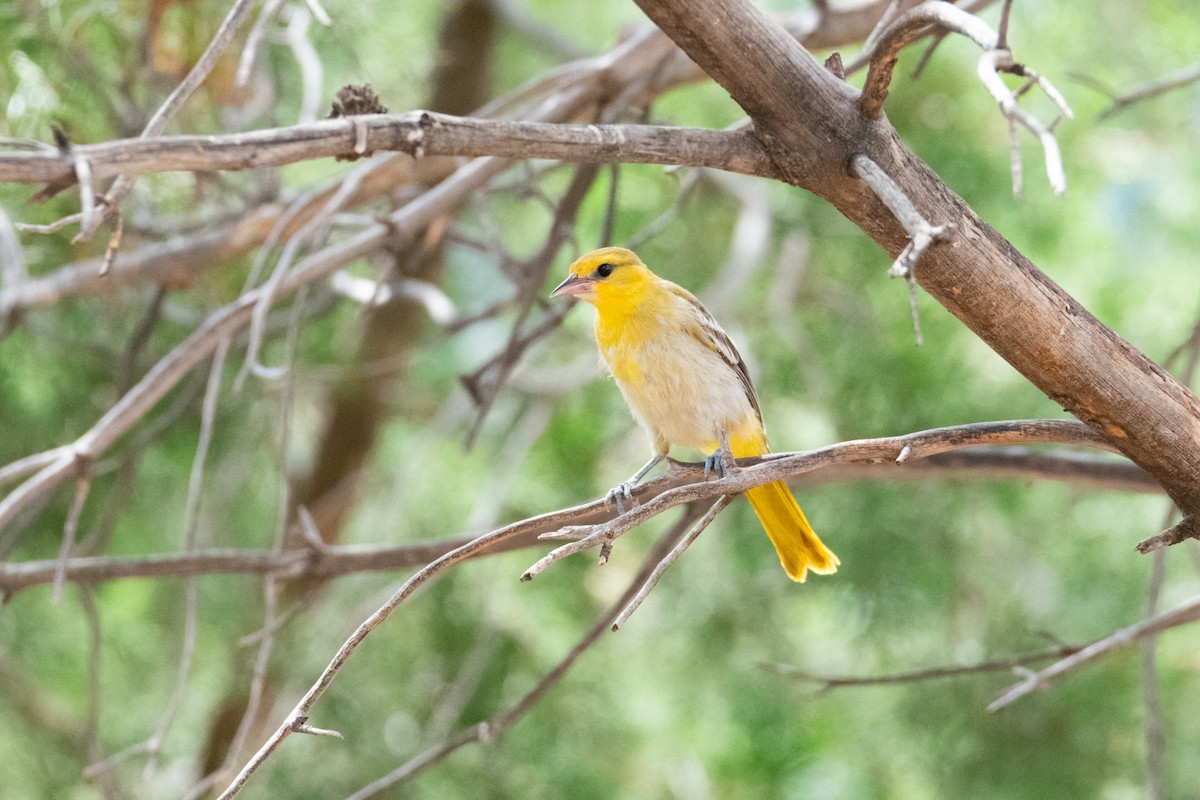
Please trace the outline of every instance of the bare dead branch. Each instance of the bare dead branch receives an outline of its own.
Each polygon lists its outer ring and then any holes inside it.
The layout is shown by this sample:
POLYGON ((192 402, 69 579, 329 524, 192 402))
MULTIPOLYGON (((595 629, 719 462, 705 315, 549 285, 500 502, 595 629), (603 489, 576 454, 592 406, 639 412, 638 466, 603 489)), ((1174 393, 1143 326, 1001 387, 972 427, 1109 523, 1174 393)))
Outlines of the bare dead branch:
MULTIPOLYGON (((964 35, 984 50, 977 67, 978 77, 992 95, 1011 124, 1019 124, 1034 133, 1043 147, 1048 178, 1056 194, 1066 193, 1066 182, 1060 153, 1052 125, 1046 125, 1018 105, 1018 99, 997 74, 1002 71, 1029 77, 1059 108, 1064 117, 1070 119, 1073 115, 1063 96, 1042 76, 1015 61, 1003 38, 977 17, 943 0, 933 0, 905 13, 884 32, 871 52, 870 65, 859 103, 860 113, 869 120, 879 120, 888 94, 891 78, 901 50, 929 33, 934 27, 964 35)), ((1001 24, 1006 36, 1009 7, 1006 3, 1001 24)), ((1014 188, 1019 188, 1019 177, 1014 176, 1014 188)))
POLYGON ((1008 671, 1031 664, 1072 655, 1080 651, 1086 645, 1068 645, 1064 644, 1048 649, 965 665, 941 666, 873 676, 852 676, 819 674, 800 669, 791 664, 775 663, 761 665, 767 670, 808 682, 819 684, 819 691, 826 692, 839 688, 896 685, 962 677, 992 672, 1008 671))
MULTIPOLYGON (((153 137, 159 135, 172 115, 176 112, 205 80, 244 22, 259 0, 236 0, 203 53, 186 75, 155 112, 142 131, 142 137, 153 137)), ((88 239, 105 216, 118 208, 124 196, 132 187, 136 179, 129 174, 121 174, 105 194, 102 213, 89 216, 87 205, 83 207, 83 217, 78 239, 88 239)))
POLYGON ((486 721, 470 726, 445 742, 415 757, 391 772, 349 796, 346 800, 363 800, 413 777, 469 744, 489 741, 514 725, 556 685, 575 663, 613 624, 621 608, 631 601, 639 587, 645 584, 657 564, 665 557, 670 546, 677 541, 695 514, 685 514, 672 530, 663 535, 645 558, 641 567, 625 591, 597 620, 565 657, 539 680, 532 689, 513 705, 494 714, 486 721))
POLYGON ((237 87, 245 87, 249 82, 251 73, 256 62, 259 49, 266 32, 266 27, 275 17, 283 4, 283 0, 266 0, 260 13, 255 20, 248 33, 239 58, 235 81, 237 87))
POLYGON ((1196 63, 1163 78, 1132 91, 1113 97, 1111 106, 1100 113, 1097 120, 1104 120, 1119 112, 1139 103, 1146 101, 1191 84, 1200 81, 1200 63, 1196 63))
POLYGON ((1066 193, 1066 180, 1059 149, 1052 125, 1047 126, 1019 105, 1017 96, 1005 85, 997 73, 1002 71, 1030 77, 1060 109, 1065 118, 1073 118, 1073 114, 1065 100, 1051 84, 1032 70, 1013 61, 1011 51, 996 49, 984 53, 980 58, 977 71, 980 79, 989 90, 1008 119, 1025 127, 1037 137, 1043 148, 1046 173, 1052 189, 1059 195, 1066 193))
MULTIPOLYGON (((107 279, 97 275, 103 262, 91 258, 34 279, 18 293, 11 294, 11 287, 0 294, 0 306, 16 313, 32 307, 50 304, 70 295, 109 292, 147 282, 187 280, 206 269, 261 245, 281 212, 279 205, 266 205, 229 227, 207 228, 193 235, 126 253, 107 279)), ((672 65, 680 74, 661 78, 655 85, 661 89, 703 78, 703 74, 692 61, 680 55, 673 41, 656 29, 646 28, 603 55, 568 64, 530 82, 477 111, 477 118, 534 107, 533 117, 570 95, 582 106, 612 88, 625 85, 675 53, 672 65)), ((889 0, 867 0, 835 6, 822 14, 806 10, 783 19, 791 32, 812 48, 836 47, 859 41, 868 34, 889 0)), ((397 183, 411 181, 415 171, 422 180, 433 181, 445 176, 454 168, 448 159, 426 159, 414 165, 406 159, 388 158, 370 161, 371 174, 352 203, 358 205, 393 189, 397 183)), ((8 141, 8 147, 21 150, 55 152, 53 148, 38 142, 8 141)), ((312 207, 321 207, 328 196, 317 192, 312 207)), ((293 224, 300 225, 314 212, 306 209, 293 224)), ((985 6, 992 0, 976 1, 969 8, 985 6)), ((76 216, 57 227, 77 221, 76 216)), ((336 184, 324 191, 335 192, 336 184)))
POLYGON ((869 69, 858 104, 860 112, 866 119, 879 119, 888 94, 892 76, 901 51, 929 33, 934 26, 959 33, 970 39, 986 52, 996 48, 997 37, 988 25, 978 17, 948 3, 935 0, 921 5, 905 13, 880 34, 871 52, 869 69))
MULTIPOLYGON (((265 287, 245 293, 238 300, 211 314, 205 322, 166 355, 89 430, 70 445, 59 459, 44 467, 0 501, 0 531, 4 528, 22 508, 51 492, 64 480, 76 459, 94 459, 137 423, 174 386, 222 342, 251 320, 258 302, 268 288, 273 288, 276 297, 286 296, 354 260, 374 251, 388 241, 397 242, 413 236, 431 220, 443 214, 470 192, 502 170, 505 164, 497 159, 475 159, 460 169, 456 174, 391 215, 386 224, 379 224, 303 259, 276 287, 265 287)), ((564 98, 563 105, 551 109, 560 114, 573 106, 573 98, 564 98)))
POLYGON ((1024 679, 987 707, 991 711, 996 711, 1009 705, 1038 689, 1046 688, 1051 681, 1078 668, 1093 662, 1119 648, 1133 643, 1147 636, 1155 635, 1167 630, 1193 622, 1200 618, 1200 596, 1192 598, 1172 610, 1152 616, 1133 625, 1123 628, 1038 672, 1028 674, 1024 679))
POLYGON ((411 577, 378 609, 369 617, 363 621, 339 649, 318 679, 299 701, 284 721, 242 769, 218 799, 227 800, 237 795, 256 770, 297 727, 306 723, 312 706, 324 693, 359 645, 421 586, 436 579, 446 569, 513 539, 524 532, 529 521, 508 526, 476 538, 429 563, 411 577))
POLYGON ((55 573, 52 598, 52 603, 56 604, 60 601, 64 577, 65 564, 69 557, 75 544, 78 527, 83 508, 91 489, 91 476, 85 465, 77 481, 75 496, 64 526, 64 531, 55 573))
MULTIPOLYGON (((217 264, 260 246, 270 236, 286 207, 269 203, 228 227, 206 229, 190 237, 160 245, 152 245, 126 255, 107 278, 99 275, 100 261, 92 258, 25 282, 17 291, 6 288, 0 296, 0 306, 10 310, 9 319, 31 307, 50 304, 70 295, 110 292, 148 282, 185 282, 217 264)), ((548 77, 535 80, 478 112, 482 116, 520 105, 533 121, 562 121, 572 117, 612 89, 638 80, 676 49, 672 42, 655 29, 646 29, 605 54, 567 66, 548 77)), ((356 181, 358 188, 349 202, 356 206, 394 191, 397 185, 417 182, 435 183, 453 172, 459 165, 449 157, 425 158, 417 162, 400 153, 371 160, 356 181)), ((309 222, 346 183, 341 178, 312 193, 312 199, 297 210, 280 235, 289 237, 309 222)), ((22 150, 48 150, 48 146, 26 143, 22 150)))
POLYGON ((862 154, 856 154, 850 161, 852 173, 864 180, 908 232, 911 238, 910 242, 901 252, 887 273, 892 277, 901 277, 905 279, 909 290, 910 310, 917 346, 923 344, 917 304, 916 266, 921 257, 932 244, 952 240, 957 228, 951 223, 933 226, 919 213, 905 194, 874 161, 862 154))
MULTIPOLYGON (((275 580, 328 579, 365 572, 404 569, 425 564, 470 541, 471 536, 396 546, 333 546, 280 553, 265 550, 211 549, 188 554, 156 555, 137 557, 94 556, 69 558, 63 565, 63 578, 68 582, 84 584, 126 579, 157 579, 222 574, 271 575, 275 580)), ((794 488, 866 481, 926 481, 952 475, 955 480, 1055 480, 1094 489, 1159 494, 1162 488, 1140 469, 1128 462, 1082 455, 1036 453, 1017 448, 998 450, 985 445, 975 450, 955 450, 904 461, 902 470, 885 460, 857 462, 834 460, 810 471, 788 476, 794 488)), ((593 524, 611 519, 612 509, 599 500, 525 521, 530 525, 507 545, 494 548, 490 553, 536 545, 538 534, 560 531, 564 526, 593 524)), ((0 593, 9 594, 53 582, 57 560, 0 563, 0 593)), ((702 464, 674 462, 671 471, 637 489, 634 494, 642 503, 670 489, 693 483, 702 471, 702 464)), ((741 463, 757 463, 762 459, 744 459, 741 463)), ((791 455, 777 452, 772 459, 791 455)))
MULTIPOLYGON (((1059 436, 1070 436, 1079 444, 1106 447, 1102 440, 1085 426, 1073 422, 1045 420, 980 424, 970 428, 943 428, 905 436, 844 442, 816 450, 779 457, 770 456, 750 466, 747 459, 738 459, 739 470, 713 481, 700 480, 670 489, 602 524, 566 527, 552 534, 542 534, 541 539, 568 541, 531 565, 521 576, 521 581, 529 581, 561 559, 613 540, 649 519, 676 505, 726 494, 739 494, 751 488, 815 469, 833 462, 868 463, 892 462, 897 464, 974 444, 1002 444, 1016 441, 1047 441, 1046 436, 1060 442, 1059 436)), ((640 487, 634 490, 635 499, 645 491, 640 487)), ((678 462, 671 462, 673 470, 678 462)))
POLYGON ((0 182, 32 183, 74 181, 78 163, 87 163, 93 180, 119 174, 136 175, 176 171, 221 171, 274 167, 303 161, 354 154, 362 146, 366 153, 395 151, 417 156, 496 156, 512 159, 542 158, 587 163, 618 163, 661 164, 709 167, 747 174, 772 176, 775 171, 751 133, 662 126, 617 124, 575 125, 469 118, 418 110, 400 114, 374 114, 323 120, 286 127, 226 135, 143 138, 73 146, 68 155, 55 151, 0 153, 0 182))
POLYGON ((728 495, 724 495, 719 498, 677 543, 658 563, 633 596, 613 621, 611 630, 615 632, 625 623, 649 595, 667 569, 700 535, 725 507, 729 505, 736 497, 728 495))
POLYGON ((1195 517, 1186 514, 1177 524, 1161 532, 1138 543, 1136 547, 1138 552, 1145 554, 1192 539, 1200 539, 1200 525, 1195 517))

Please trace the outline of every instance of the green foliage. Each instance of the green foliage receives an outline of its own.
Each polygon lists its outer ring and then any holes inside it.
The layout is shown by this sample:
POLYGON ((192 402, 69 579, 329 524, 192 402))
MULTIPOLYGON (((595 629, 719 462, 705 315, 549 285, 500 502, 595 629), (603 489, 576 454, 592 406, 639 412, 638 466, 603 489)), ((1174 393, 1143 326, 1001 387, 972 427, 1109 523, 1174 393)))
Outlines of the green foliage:
MULTIPOLYGON (((746 503, 736 503, 689 549, 617 635, 606 634, 520 723, 493 741, 463 749, 393 796, 570 797, 1037 798, 1141 796, 1146 785, 1143 680, 1138 652, 1119 653, 993 715, 984 707, 1017 678, 1009 673, 826 691, 770 664, 826 675, 868 676, 977 661, 1099 638, 1144 616, 1151 563, 1131 550, 1163 520, 1164 500, 1051 485, 941 479, 803 488, 800 497, 815 527, 843 560, 837 576, 790 585, 746 503)), ((1025 198, 1012 198, 1006 124, 973 74, 977 51, 949 37, 919 79, 909 77, 919 50, 904 53, 886 111, 908 145, 1008 239, 1110 327, 1157 360, 1189 335, 1200 296, 1196 87, 1097 121, 1106 98, 1069 77, 1079 72, 1122 89, 1146 82, 1196 57, 1200 31, 1187 4, 1017 4, 1010 34, 1017 56, 1062 87, 1079 117, 1057 127, 1071 191, 1065 199, 1048 191, 1037 144, 1024 135, 1025 198)), ((988 419, 1062 416, 1062 412, 925 295, 918 302, 925 345, 914 346, 906 285, 886 278, 887 256, 825 202, 784 186, 766 187, 771 227, 761 264, 727 264, 740 206, 727 191, 702 178, 679 214, 639 250, 649 265, 712 303, 755 372, 775 450, 790 450, 988 419)), ((612 386, 594 367, 587 308, 529 351, 483 421, 473 449, 462 446, 477 417, 459 382, 497 352, 518 320, 513 311, 450 335, 428 323, 396 378, 398 389, 343 543, 384 546, 461 535, 593 499, 641 464, 649 451, 612 386)), ((516 581, 542 548, 485 558, 448 574, 375 632, 316 708, 312 724, 344 732, 347 741, 292 736, 256 777, 246 796, 327 797, 350 793, 461 729, 512 705, 569 651, 601 612, 619 598, 666 519, 626 535, 603 570, 587 555, 562 562, 530 584, 516 581)), ((137 579, 90 587, 101 625, 93 632, 74 586, 54 605, 48 586, 18 593, 0 611, 0 719, 0 788, 10 797, 103 797, 102 784, 79 778, 85 765, 149 738, 174 691, 184 615, 184 581, 137 579), (93 675, 100 685, 95 752, 83 749, 93 675), (98 668, 90 663, 90 636, 100 637, 98 668)), ((77 142, 135 135, 229 8, 224 0, 169 5, 155 52, 173 68, 155 72, 137 62, 146 24, 143 4, 21 0, 0 6, 0 136, 45 140, 56 122, 77 142)), ((251 379, 240 393, 231 388, 244 354, 236 347, 227 367, 198 520, 203 546, 271 548, 286 479, 313 461, 329 395, 354 354, 361 311, 311 297, 289 389, 251 379)), ((34 313, 0 343, 0 462, 73 440, 113 404, 124 352, 152 297, 145 290, 117 298, 82 298, 34 313)), ((96 475, 79 531, 101 554, 132 555, 180 551, 189 474, 199 431, 203 369, 160 404, 148 424, 183 412, 153 441, 126 436, 96 475)), ((146 784, 139 755, 114 768, 137 797, 180 797, 200 772, 210 725, 224 699, 247 691, 255 650, 237 643, 263 624, 262 580, 255 575, 199 579, 197 643, 184 701, 146 784)), ((444 3, 329 3, 335 26, 311 31, 329 89, 370 80, 394 112, 424 105, 444 3)), ((539 251, 554 213, 525 187, 523 164, 456 216, 440 284, 463 315, 485 309, 511 291, 492 254, 469 245, 494 233, 513 259, 539 251)), ((406 576, 385 572, 336 579, 276 635, 267 718, 273 728, 349 634, 406 576)), ((1194 628, 1165 635, 1158 652, 1169 797, 1197 794, 1194 628)), ((176 344, 199 317, 236 297, 250 266, 245 257, 212 271, 188 292, 171 292, 134 378, 176 344)), ((515 5, 587 54, 605 52, 626 24, 645 24, 632 7, 543 0, 515 5)), ((687 177, 653 166, 620 167, 613 239, 625 243, 682 197, 687 177)), ((146 177, 131 202, 170 223, 219 217, 229 195, 208 176, 146 177)), ((707 83, 675 90, 649 109, 651 122, 722 127, 739 117, 723 91, 707 83)), ((263 45, 274 102, 240 120, 244 128, 294 123, 302 88, 291 52, 271 41, 263 45)), ((527 34, 503 25, 494 76, 497 94, 544 73, 557 59, 527 34)), ((56 556, 73 492, 62 491, 3 548, 14 562, 56 556)), ((69 230, 53 236, 21 235, 32 275, 101 253, 107 237, 72 246, 69 230)), ((605 169, 584 202, 571 246, 560 253, 547 284, 556 283, 572 253, 598 243, 613 175, 605 169)), ((45 223, 77 210, 75 191, 31 207, 27 188, 0 187, 0 203, 14 220, 45 223)), ((222 84, 215 78, 172 124, 179 133, 222 129, 222 84)), ((1183 548, 1170 551, 1164 608, 1196 592, 1196 574, 1183 548)), ((331 160, 280 171, 289 193, 349 168, 331 160)), ((556 167, 535 183, 548 198, 560 197, 573 171, 556 167)), ((267 364, 288 360, 281 335, 266 350, 267 364)), ((252 188, 263 176, 234 175, 220 180, 252 188)))

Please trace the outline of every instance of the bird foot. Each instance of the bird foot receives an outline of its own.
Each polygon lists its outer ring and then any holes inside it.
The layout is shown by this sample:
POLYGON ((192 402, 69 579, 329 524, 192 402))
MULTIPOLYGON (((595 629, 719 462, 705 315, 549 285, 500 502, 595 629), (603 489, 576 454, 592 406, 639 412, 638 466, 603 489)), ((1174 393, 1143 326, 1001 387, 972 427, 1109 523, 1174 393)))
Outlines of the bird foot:
POLYGON ((719 450, 706 457, 704 464, 704 477, 707 481, 712 473, 719 478, 724 477, 724 470, 725 472, 724 462, 721 456, 721 451, 719 450))
POLYGON ((707 481, 712 474, 719 479, 735 473, 739 468, 723 435, 721 447, 706 457, 704 464, 704 477, 707 481))
POLYGON ((631 481, 626 481, 609 490, 605 497, 605 504, 610 505, 615 502, 617 509, 618 515, 624 514, 625 506, 625 502, 628 501, 630 507, 636 505, 636 501, 632 494, 632 490, 636 484, 631 481))

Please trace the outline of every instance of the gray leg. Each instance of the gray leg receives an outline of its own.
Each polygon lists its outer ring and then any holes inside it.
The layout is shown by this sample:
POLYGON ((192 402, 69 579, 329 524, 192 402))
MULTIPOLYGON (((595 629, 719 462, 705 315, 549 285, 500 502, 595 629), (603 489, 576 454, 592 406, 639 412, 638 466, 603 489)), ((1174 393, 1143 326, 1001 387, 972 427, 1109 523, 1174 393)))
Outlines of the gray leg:
POLYGON ((704 466, 704 476, 706 481, 713 472, 720 478, 736 470, 736 462, 733 457, 727 432, 723 430, 718 432, 719 448, 706 458, 704 466))
POLYGON ((648 462, 626 481, 620 484, 609 491, 605 498, 606 504, 615 500, 619 514, 624 514, 624 500, 628 500, 632 506, 633 502, 632 488, 636 486, 647 474, 665 458, 665 454, 656 453, 648 462))

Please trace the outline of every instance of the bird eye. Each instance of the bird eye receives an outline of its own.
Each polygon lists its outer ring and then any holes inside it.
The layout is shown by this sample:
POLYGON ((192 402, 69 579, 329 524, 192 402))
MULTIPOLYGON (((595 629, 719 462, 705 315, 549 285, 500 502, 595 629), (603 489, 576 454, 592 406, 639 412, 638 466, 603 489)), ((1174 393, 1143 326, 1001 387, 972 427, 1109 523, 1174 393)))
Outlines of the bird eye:
POLYGON ((606 278, 611 275, 615 268, 613 264, 606 262, 599 265, 596 270, 597 274, 602 278, 606 278))

